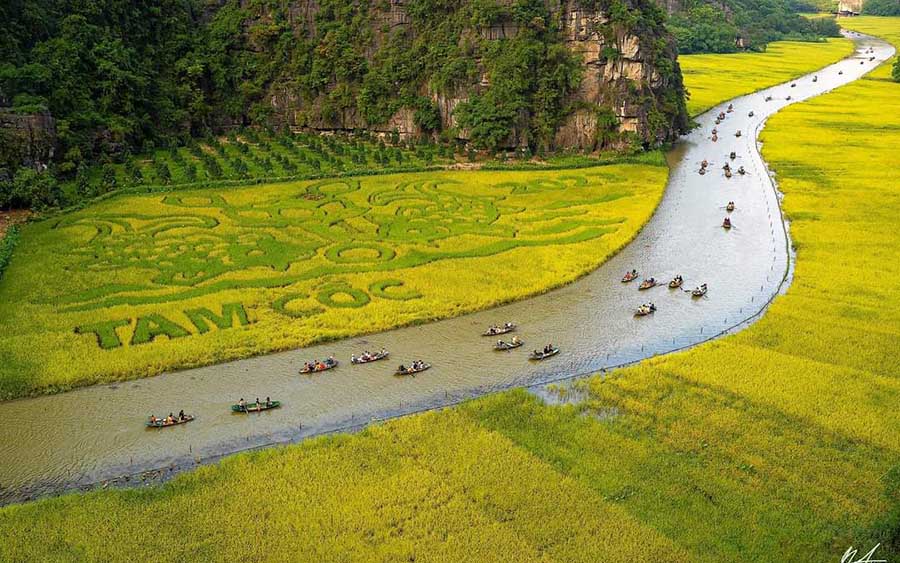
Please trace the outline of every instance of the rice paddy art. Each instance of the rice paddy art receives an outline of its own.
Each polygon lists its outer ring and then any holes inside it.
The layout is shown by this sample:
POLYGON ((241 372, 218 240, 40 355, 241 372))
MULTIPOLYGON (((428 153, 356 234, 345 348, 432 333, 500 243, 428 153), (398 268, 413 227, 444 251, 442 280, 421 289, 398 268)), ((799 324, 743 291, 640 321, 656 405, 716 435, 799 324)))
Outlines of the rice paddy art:
POLYGON ((204 189, 122 196, 24 228, 24 243, 0 289, 2 320, 0 383, 3 397, 93 382, 142 376, 177 367, 204 364, 457 314, 522 297, 571 280, 593 268, 628 241, 651 214, 662 192, 667 170, 660 164, 628 164, 558 172, 433 172, 310 181, 232 189, 204 189))

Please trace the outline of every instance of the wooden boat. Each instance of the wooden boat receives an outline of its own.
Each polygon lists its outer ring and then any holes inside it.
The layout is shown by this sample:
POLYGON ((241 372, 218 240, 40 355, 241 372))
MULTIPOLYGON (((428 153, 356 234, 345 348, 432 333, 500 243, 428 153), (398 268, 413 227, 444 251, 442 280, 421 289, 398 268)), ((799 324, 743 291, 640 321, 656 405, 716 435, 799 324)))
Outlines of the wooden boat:
POLYGON ((520 347, 524 345, 524 341, 520 341, 514 342, 507 342, 503 341, 499 342, 494 345, 494 350, 501 351, 507 351, 515 349, 520 347))
POLYGON ((516 325, 511 323, 502 327, 491 327, 481 335, 484 336, 493 336, 505 334, 513 331, 516 329, 516 325))
POLYGON ((646 290, 654 287, 658 284, 654 277, 649 279, 643 280, 639 287, 639 290, 646 290))
POLYGON ((243 407, 238 404, 231 405, 232 412, 239 413, 247 413, 260 412, 273 409, 280 408, 281 404, 280 401, 272 401, 268 404, 262 402, 257 405, 257 403, 246 403, 243 407))
POLYGON ((394 374, 400 376, 410 375, 414 375, 430 369, 432 366, 426 363, 421 366, 417 368, 408 367, 402 370, 398 369, 394 374))
POLYGON ((726 206, 726 211, 730 212, 734 211, 735 207, 735 205, 733 202, 729 202, 726 206))
POLYGON ((655 305, 650 304, 641 305, 635 312, 635 316, 646 316, 655 313, 656 309, 655 305))
POLYGON ((546 352, 542 351, 532 351, 530 358, 531 360, 540 361, 556 355, 560 352, 560 348, 554 346, 551 350, 546 352))
POLYGON ((357 357, 351 358, 351 363, 359 365, 360 364, 365 364, 385 359, 391 354, 387 351, 384 351, 370 356, 369 358, 357 357))
POLYGON ((638 273, 635 269, 635 271, 629 272, 624 275, 621 281, 624 283, 628 283, 638 278, 638 273))
POLYGON ((675 278, 674 278, 669 282, 668 287, 671 289, 676 289, 682 287, 683 283, 683 279, 679 276, 675 278))
POLYGON ((693 297, 700 297, 705 296, 707 292, 707 288, 705 284, 695 289, 691 291, 691 293, 693 297))
POLYGON ((338 366, 339 362, 336 360, 330 360, 323 363, 323 365, 317 367, 313 365, 311 370, 309 366, 304 366, 300 371, 301 374, 306 374, 322 372, 327 371, 334 368, 338 366))
POLYGON ((194 420, 194 415, 184 415, 186 416, 182 419, 175 418, 174 422, 166 423, 164 418, 156 420, 155 422, 149 421, 145 424, 149 428, 162 428, 174 426, 190 422, 194 420))

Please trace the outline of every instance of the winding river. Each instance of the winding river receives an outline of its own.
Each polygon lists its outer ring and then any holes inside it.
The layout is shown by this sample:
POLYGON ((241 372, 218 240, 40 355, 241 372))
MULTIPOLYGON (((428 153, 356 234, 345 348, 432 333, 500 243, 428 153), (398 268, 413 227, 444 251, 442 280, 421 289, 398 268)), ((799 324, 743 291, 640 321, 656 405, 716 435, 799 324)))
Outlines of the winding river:
POLYGON ((234 452, 264 445, 296 441, 312 435, 360 427, 372 421, 452 404, 461 400, 516 386, 530 386, 587 374, 690 346, 740 326, 757 317, 783 286, 790 269, 789 243, 774 184, 758 151, 757 136, 767 117, 783 108, 860 78, 892 55, 895 49, 879 39, 855 34, 856 54, 807 77, 732 100, 735 109, 720 126, 717 143, 709 137, 717 113, 728 105, 717 106, 697 119, 699 127, 681 139, 670 155, 671 172, 666 192, 653 218, 629 246, 593 273, 570 285, 535 298, 457 318, 334 343, 169 374, 122 384, 97 386, 61 394, 0 404, 3 425, 0 431, 0 502, 9 502, 157 468, 173 472, 234 452), (707 282, 709 294, 700 300, 663 286, 639 292, 636 284, 621 284, 622 273, 633 268, 664 282, 680 273, 687 289, 707 282), (507 353, 492 352, 493 339, 479 336, 484 327, 509 320, 519 324, 526 347, 507 353), (197 422, 159 432, 144 429, 145 414, 182 408, 197 416, 197 422), (237 399, 269 396, 282 400, 285 408, 257 415, 233 415, 227 406, 237 399), (296 374, 303 361, 332 354, 344 362, 338 369, 312 377, 296 374), (396 364, 420 357, 435 366, 418 377, 399 378, 389 375, 396 364), (350 367, 349 355, 384 346, 391 351, 391 361, 350 367), (563 353, 540 364, 528 361, 528 352, 549 340, 560 346, 563 353), (721 170, 731 151, 738 153, 732 167, 744 166, 748 174, 727 179, 721 170), (659 311, 648 317, 633 317, 634 309, 645 300, 655 302, 659 311), (731 231, 721 228, 727 201, 736 201, 731 231), (710 172, 702 176, 697 171, 703 158, 710 160, 710 172))

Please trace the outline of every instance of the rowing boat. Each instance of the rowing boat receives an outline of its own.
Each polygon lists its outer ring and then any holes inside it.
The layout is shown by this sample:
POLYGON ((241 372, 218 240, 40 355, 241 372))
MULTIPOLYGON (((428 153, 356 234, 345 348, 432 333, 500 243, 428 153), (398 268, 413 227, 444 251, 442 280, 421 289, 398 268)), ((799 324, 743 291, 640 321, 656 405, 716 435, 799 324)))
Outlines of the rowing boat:
POLYGON ((184 415, 186 416, 182 419, 175 418, 173 422, 166 423, 164 419, 159 419, 155 422, 149 421, 146 424, 147 427, 152 428, 161 428, 174 426, 190 422, 194 420, 194 415, 184 415))
POLYGON ((319 366, 312 366, 312 369, 308 365, 303 367, 300 371, 301 374, 306 374, 322 372, 332 369, 338 366, 338 360, 330 360, 319 366))
POLYGON ((546 352, 542 351, 533 351, 531 355, 530 359, 537 361, 541 361, 550 357, 557 355, 561 350, 557 347, 546 352))
POLYGON ((491 327, 486 331, 482 333, 482 336, 493 336, 505 334, 513 331, 516 329, 516 325, 510 324, 503 327, 491 327))
POLYGON ((236 413, 246 413, 259 412, 279 408, 281 405, 280 401, 270 401, 268 404, 264 403, 248 403, 243 406, 239 404, 231 405, 231 410, 236 413))
POLYGON ((399 376, 412 375, 425 371, 431 368, 431 364, 426 363, 419 367, 415 368, 410 367, 402 370, 398 369, 395 374, 399 376))
POLYGON ((351 359, 351 363, 359 365, 360 364, 365 364, 381 360, 389 357, 390 353, 386 351, 372 355, 368 358, 360 357, 355 357, 351 359))

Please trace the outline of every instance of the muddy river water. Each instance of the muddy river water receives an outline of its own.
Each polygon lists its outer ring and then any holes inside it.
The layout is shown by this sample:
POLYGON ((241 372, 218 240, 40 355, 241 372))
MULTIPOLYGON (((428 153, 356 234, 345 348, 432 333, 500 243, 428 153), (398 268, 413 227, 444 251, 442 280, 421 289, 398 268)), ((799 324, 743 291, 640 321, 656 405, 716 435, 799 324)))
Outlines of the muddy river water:
POLYGON ((184 468, 232 452, 268 444, 291 442, 316 434, 358 427, 371 421, 442 406, 509 387, 533 385, 586 374, 699 343, 753 318, 783 286, 792 260, 776 189, 758 152, 757 135, 766 118, 782 108, 857 79, 894 54, 891 46, 881 40, 853 35, 858 47, 853 56, 807 77, 733 100, 735 110, 718 127, 718 142, 710 138, 716 114, 728 105, 717 106, 697 119, 700 126, 681 140, 670 154, 671 173, 664 198, 653 218, 629 246, 593 273, 568 286, 528 300, 440 322, 113 385, 96 386, 62 394, 0 403, 0 503, 155 468, 184 468), (709 295, 698 299, 663 286, 644 291, 619 280, 631 268, 665 282, 680 273, 689 289, 706 282, 709 295), (516 322, 527 346, 508 353, 492 352, 493 339, 479 336, 485 326, 510 320, 516 322), (257 415, 233 415, 227 406, 242 397, 268 396, 282 400, 284 408, 257 415), (144 428, 146 413, 166 413, 181 408, 197 416, 195 422, 161 432, 144 428), (296 372, 305 360, 334 354, 343 365, 325 374, 303 377, 296 372), (390 375, 397 364, 421 358, 435 366, 418 377, 398 378, 390 375), (391 351, 390 361, 350 367, 350 354, 383 347, 391 351), (527 352, 552 340, 563 352, 542 363, 530 363, 527 352), (732 167, 744 166, 748 174, 725 178, 722 168, 732 150, 737 153, 732 167), (647 300, 655 303, 659 311, 647 317, 634 317, 634 309, 647 300), (735 201, 732 230, 722 229, 727 201, 735 201), (708 174, 697 174, 702 159, 711 161, 708 174))

